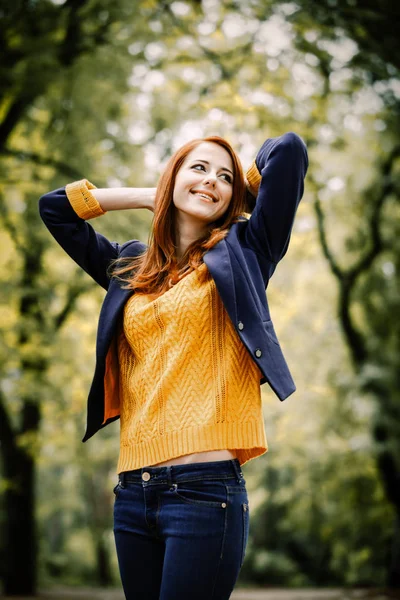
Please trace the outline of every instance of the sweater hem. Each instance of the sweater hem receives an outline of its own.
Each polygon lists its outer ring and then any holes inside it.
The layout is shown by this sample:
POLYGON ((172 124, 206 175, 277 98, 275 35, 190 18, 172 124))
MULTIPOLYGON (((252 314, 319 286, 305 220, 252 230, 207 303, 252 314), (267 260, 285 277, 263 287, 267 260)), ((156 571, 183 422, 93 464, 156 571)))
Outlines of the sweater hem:
POLYGON ((199 427, 191 427, 181 430, 173 431, 152 439, 138 443, 132 440, 120 446, 120 453, 117 468, 117 473, 132 470, 149 466, 175 458, 189 454, 207 451, 226 450, 235 451, 238 460, 241 465, 265 453, 268 449, 263 420, 259 419, 254 421, 222 423, 199 427))

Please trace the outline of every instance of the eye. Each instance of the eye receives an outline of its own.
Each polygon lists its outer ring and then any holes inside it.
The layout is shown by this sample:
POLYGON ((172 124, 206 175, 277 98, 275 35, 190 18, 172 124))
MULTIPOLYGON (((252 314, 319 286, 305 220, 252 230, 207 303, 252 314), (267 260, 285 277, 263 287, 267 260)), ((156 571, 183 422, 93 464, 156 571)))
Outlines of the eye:
POLYGON ((227 182, 230 183, 232 183, 232 178, 229 174, 225 173, 224 174, 223 172, 222 177, 225 177, 227 182))
MULTIPOLYGON (((225 180, 225 181, 231 184, 232 182, 232 176, 227 173, 223 173, 219 176, 226 179, 225 180)), ((198 170, 198 166, 199 167, 205 172, 206 170, 205 166, 203 164, 199 163, 198 163, 191 166, 192 169, 198 170)))

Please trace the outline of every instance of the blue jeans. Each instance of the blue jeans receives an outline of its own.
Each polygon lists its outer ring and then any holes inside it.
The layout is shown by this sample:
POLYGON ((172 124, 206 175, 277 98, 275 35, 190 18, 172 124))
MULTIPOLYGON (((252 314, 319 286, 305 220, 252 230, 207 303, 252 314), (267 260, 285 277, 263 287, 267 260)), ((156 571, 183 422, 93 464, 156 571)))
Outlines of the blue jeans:
POLYGON ((146 467, 119 474, 119 482, 115 488, 114 521, 114 531, 121 579, 127 600, 222 600, 229 599, 243 564, 249 531, 249 506, 246 485, 238 459, 159 467, 146 467))

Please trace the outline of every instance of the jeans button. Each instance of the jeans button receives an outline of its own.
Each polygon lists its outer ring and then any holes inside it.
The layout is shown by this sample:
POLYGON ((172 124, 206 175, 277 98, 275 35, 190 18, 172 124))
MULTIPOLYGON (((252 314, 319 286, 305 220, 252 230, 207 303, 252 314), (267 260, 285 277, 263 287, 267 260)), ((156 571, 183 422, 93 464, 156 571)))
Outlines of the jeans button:
POLYGON ((149 481, 151 476, 150 475, 148 472, 144 472, 142 475, 142 479, 145 481, 149 481))

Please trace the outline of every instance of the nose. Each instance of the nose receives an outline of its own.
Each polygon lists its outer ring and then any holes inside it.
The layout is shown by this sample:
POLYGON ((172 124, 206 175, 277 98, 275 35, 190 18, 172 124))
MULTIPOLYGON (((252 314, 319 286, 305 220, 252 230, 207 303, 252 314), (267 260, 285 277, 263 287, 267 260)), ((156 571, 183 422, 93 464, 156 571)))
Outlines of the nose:
POLYGON ((208 184, 214 187, 215 187, 217 179, 216 174, 210 173, 208 173, 206 177, 204 179, 204 183, 205 185, 208 184))

